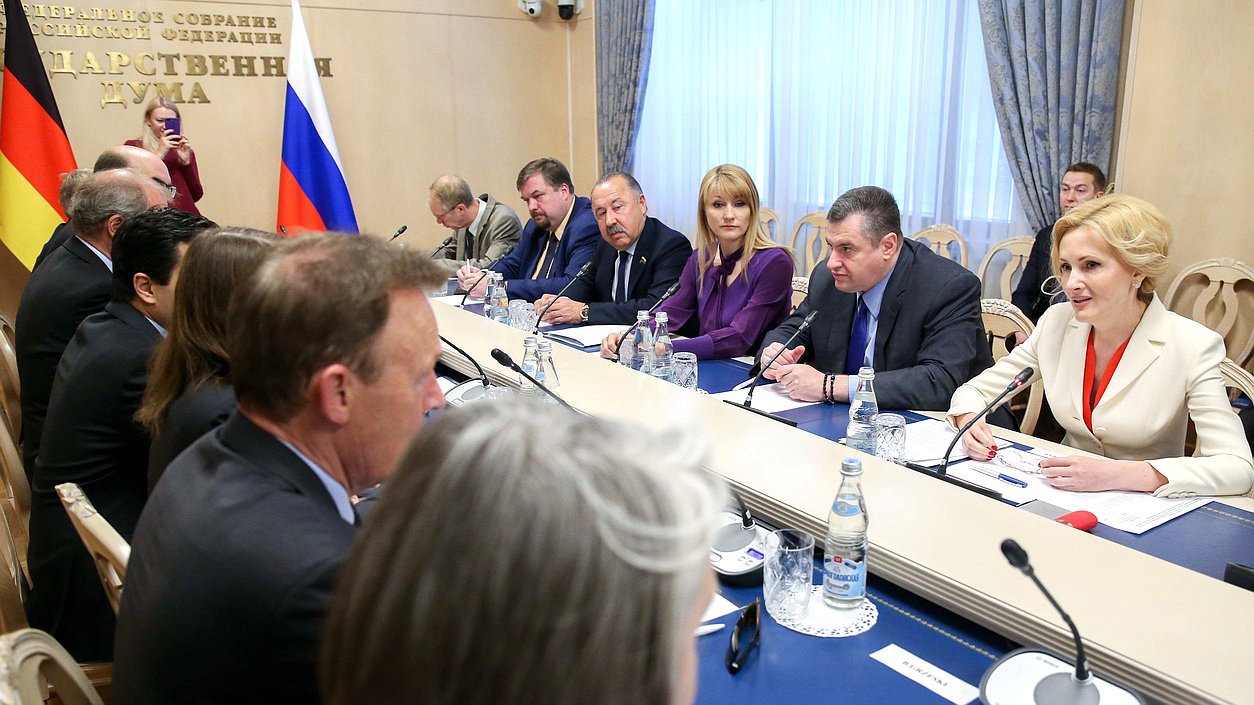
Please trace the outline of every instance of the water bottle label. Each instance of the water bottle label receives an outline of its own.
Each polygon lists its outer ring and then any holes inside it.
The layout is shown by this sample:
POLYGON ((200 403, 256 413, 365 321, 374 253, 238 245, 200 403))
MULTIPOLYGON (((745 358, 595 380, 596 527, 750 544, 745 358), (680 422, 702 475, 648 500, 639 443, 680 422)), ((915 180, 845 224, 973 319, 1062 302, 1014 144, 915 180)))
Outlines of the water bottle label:
POLYGON ((858 515, 861 511, 858 505, 845 502, 839 502, 833 505, 833 510, 837 515, 848 517, 858 515))
POLYGON ((865 561, 857 561, 839 556, 826 556, 824 560, 824 591, 837 598, 854 599, 865 596, 866 591, 866 568, 865 561))

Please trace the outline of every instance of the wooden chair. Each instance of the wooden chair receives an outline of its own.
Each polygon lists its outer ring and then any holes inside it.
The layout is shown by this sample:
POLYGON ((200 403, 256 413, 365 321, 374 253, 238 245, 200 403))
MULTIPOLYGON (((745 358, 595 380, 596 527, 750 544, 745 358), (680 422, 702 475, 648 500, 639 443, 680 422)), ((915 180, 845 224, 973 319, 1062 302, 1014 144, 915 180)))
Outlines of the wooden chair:
POLYGON ((52 636, 40 630, 26 628, 0 636, 0 700, 0 705, 42 705, 49 697, 48 685, 53 686, 57 700, 66 705, 103 705, 103 700, 84 671, 52 636))
POLYGON ((11 536, 16 551, 17 561, 23 575, 29 580, 26 558, 29 539, 28 531, 31 503, 31 495, 29 485, 16 444, 12 436, 4 429, 0 429, 0 484, 3 490, 0 502, 8 532, 11 536))
POLYGON ((957 261, 961 266, 966 267, 968 262, 968 253, 965 241, 956 229, 949 225, 943 224, 936 224, 923 229, 916 233, 911 239, 926 243, 933 252, 948 259, 954 260, 949 246, 956 243, 958 252, 958 257, 957 261))
MULTIPOLYGON (((1007 340, 1017 333, 1022 333, 1026 336, 1032 332, 1034 325, 1020 310, 1008 301, 999 299, 982 299, 981 304, 982 317, 995 362, 1008 353, 1007 340)), ((1019 430, 1023 433, 1031 435, 1034 431, 1039 418, 1043 401, 1043 387, 1038 381, 1030 386, 1027 400, 1019 430)))
POLYGON ((797 276, 792 279, 792 304, 791 308, 795 311, 806 298, 808 294, 808 278, 803 276, 797 276))
POLYGON ((56 486, 58 494, 77 532, 91 555, 110 603, 115 613, 118 611, 131 547, 121 536, 97 511, 78 485, 73 483, 64 483, 56 486))
POLYGON ((1220 365, 1220 370, 1227 387, 1244 395, 1254 403, 1254 375, 1238 365, 1231 359, 1225 358, 1220 365))
POLYGON ((808 277, 814 266, 824 259, 826 251, 826 243, 824 236, 827 224, 826 216, 828 211, 816 211, 801 218, 796 224, 791 235, 788 246, 792 250, 795 260, 795 273, 799 276, 808 277))
POLYGON ((1020 274, 1025 270, 1034 242, 1034 237, 1015 237, 1002 241, 990 249, 979 267, 978 273, 985 295, 989 294, 989 282, 987 278, 995 257, 1003 252, 1008 253, 1009 258, 1003 266, 995 287, 991 293, 996 298, 1010 301, 1016 283, 1015 275, 1020 274))
POLYGON ((766 207, 759 208, 759 220, 770 236, 772 240, 778 242, 778 234, 780 219, 777 213, 771 209, 766 207))
POLYGON ((1239 365, 1249 364, 1254 345, 1254 268, 1235 259, 1223 258, 1203 261, 1181 270, 1164 295, 1164 303, 1171 310, 1186 316, 1213 329, 1224 337, 1228 356, 1239 365), (1202 291, 1194 293, 1200 285, 1202 291))
POLYGON ((0 311, 0 331, 10 344, 11 345, 15 344, 15 330, 11 321, 7 315, 0 311))
POLYGON ((20 437, 21 420, 20 403, 20 382, 14 345, 6 335, 0 335, 0 416, 13 435, 15 439, 20 437))

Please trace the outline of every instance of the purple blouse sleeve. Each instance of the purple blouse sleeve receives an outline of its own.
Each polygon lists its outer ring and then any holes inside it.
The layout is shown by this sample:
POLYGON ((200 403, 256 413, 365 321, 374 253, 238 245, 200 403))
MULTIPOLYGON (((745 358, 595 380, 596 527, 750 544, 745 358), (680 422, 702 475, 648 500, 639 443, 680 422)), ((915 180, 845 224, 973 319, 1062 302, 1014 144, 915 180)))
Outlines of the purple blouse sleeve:
POLYGON ((748 300, 734 315, 728 325, 705 331, 700 337, 674 341, 675 351, 695 353, 699 359, 717 359, 749 354, 767 331, 776 326, 787 316, 791 305, 793 262, 783 248, 771 248, 754 257, 748 273, 748 282, 733 282, 748 287, 748 300))

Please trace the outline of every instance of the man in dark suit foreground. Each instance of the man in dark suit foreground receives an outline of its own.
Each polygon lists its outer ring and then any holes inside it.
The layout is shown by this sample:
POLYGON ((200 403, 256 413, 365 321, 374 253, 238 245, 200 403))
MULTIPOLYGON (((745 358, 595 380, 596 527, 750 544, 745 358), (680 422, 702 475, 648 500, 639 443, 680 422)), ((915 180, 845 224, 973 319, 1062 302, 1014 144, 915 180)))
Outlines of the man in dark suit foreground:
POLYGON ((829 210, 825 239, 832 252, 827 262, 816 266, 810 277, 807 298, 781 326, 766 335, 758 363, 769 361, 812 311, 819 311, 815 321, 764 375, 785 384, 792 398, 809 401, 847 402, 856 388, 858 368, 869 365, 876 370, 875 391, 880 408, 946 410, 953 390, 993 363, 981 320, 979 280, 973 273, 914 241, 903 238, 898 207, 892 195, 882 188, 869 186, 852 189, 839 197, 829 210))
POLYGON ((148 209, 166 206, 166 196, 159 186, 147 177, 128 169, 101 172, 88 177, 74 194, 69 215, 75 226, 76 236, 70 238, 33 271, 22 294, 15 323, 15 346, 21 386, 23 461, 28 476, 33 473, 54 378, 59 360, 78 326, 88 316, 103 310, 110 297, 112 263, 110 256, 115 235, 124 221, 148 209))
MULTIPOLYGON (((592 269, 570 287, 565 296, 549 308, 544 320, 554 323, 628 324, 634 322, 637 311, 649 309, 679 277, 692 251, 691 243, 681 234, 647 215, 647 204, 640 185, 631 175, 624 172, 613 172, 602 177, 591 191, 592 210, 601 233, 592 260, 592 269)), ((554 300, 556 294, 545 294, 535 301, 537 310, 542 310, 554 300)))
POLYGON ((51 633, 79 662, 112 660, 115 618, 91 559, 61 503, 55 486, 67 482, 77 483, 102 516, 129 542, 146 499, 146 463, 149 446, 148 434, 133 420, 146 386, 149 357, 168 327, 181 256, 192 238, 214 224, 202 217, 167 208, 141 213, 123 223, 113 244, 112 298, 103 311, 84 319, 62 356, 57 371, 32 481, 29 559, 32 587, 26 606, 31 626, 51 633))
POLYGON ((388 246, 381 239, 330 234, 302 236, 279 244, 232 301, 227 343, 238 408, 225 424, 197 441, 170 464, 148 501, 137 528, 118 620, 113 689, 115 701, 136 704, 193 701, 204 703, 318 703, 315 665, 321 627, 336 575, 356 534, 356 516, 349 497, 383 481, 430 410, 444 404, 433 369, 440 350, 435 319, 423 293, 444 280, 443 273, 421 253, 388 246))

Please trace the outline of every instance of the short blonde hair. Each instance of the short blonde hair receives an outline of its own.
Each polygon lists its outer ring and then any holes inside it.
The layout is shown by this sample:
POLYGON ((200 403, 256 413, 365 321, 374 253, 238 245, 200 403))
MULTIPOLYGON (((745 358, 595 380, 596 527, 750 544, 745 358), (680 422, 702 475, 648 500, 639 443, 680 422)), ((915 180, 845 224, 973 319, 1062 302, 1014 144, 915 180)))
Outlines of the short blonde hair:
POLYGON ((1059 248, 1063 237, 1076 228, 1087 226, 1100 234, 1124 265, 1145 275, 1137 294, 1142 300, 1149 301, 1156 287, 1157 279, 1168 269, 1168 251, 1172 237, 1170 225, 1158 209, 1146 201, 1124 194, 1110 194, 1087 202, 1075 207, 1056 222, 1053 230, 1051 259, 1055 276, 1059 276, 1059 248))
POLYGON ((469 185, 462 177, 452 174, 447 174, 439 177, 432 183, 428 190, 428 198, 433 198, 450 211, 460 205, 470 206, 474 199, 473 193, 469 185))

